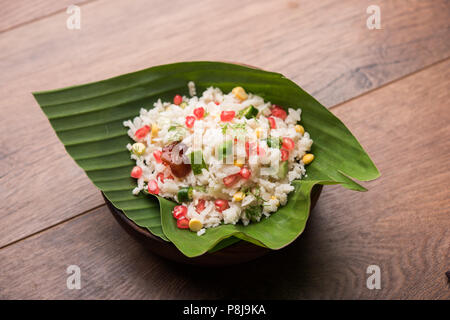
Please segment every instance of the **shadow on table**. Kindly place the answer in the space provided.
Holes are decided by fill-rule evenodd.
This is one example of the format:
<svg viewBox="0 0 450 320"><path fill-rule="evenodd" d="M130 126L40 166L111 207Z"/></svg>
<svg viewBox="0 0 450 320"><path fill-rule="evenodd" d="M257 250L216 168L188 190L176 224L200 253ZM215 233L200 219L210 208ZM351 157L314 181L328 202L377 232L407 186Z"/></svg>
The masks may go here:
<svg viewBox="0 0 450 320"><path fill-rule="evenodd" d="M326 254L331 252L323 247L327 245L321 238L318 227L322 214L319 203L312 213L304 232L297 241L285 248L248 263L225 267L212 267L208 268L177 264L167 260L161 259L165 269L179 275L181 271L185 278L186 282L180 290L177 298L184 299L282 299L305 298L320 298L324 288L327 284L326 278L330 271L330 266L326 264L331 258Z"/></svg>

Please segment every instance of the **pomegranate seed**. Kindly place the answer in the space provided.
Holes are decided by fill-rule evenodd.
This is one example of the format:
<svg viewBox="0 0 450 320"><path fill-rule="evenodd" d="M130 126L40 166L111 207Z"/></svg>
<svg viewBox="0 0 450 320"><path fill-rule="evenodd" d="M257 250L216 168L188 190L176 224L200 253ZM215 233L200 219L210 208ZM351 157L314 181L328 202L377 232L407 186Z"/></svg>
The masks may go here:
<svg viewBox="0 0 450 320"><path fill-rule="evenodd" d="M288 150L290 150L294 149L295 144L293 139L287 137L283 137L282 140L282 148L284 148Z"/></svg>
<svg viewBox="0 0 450 320"><path fill-rule="evenodd" d="M135 178L136 179L140 178L142 175L142 168L138 167L140 166L137 166L133 167L133 168L131 172L131 177Z"/></svg>
<svg viewBox="0 0 450 320"><path fill-rule="evenodd" d="M153 155L155 159L155 160L157 163L161 163L162 161L161 159L162 151L158 150L155 150L153 153Z"/></svg>
<svg viewBox="0 0 450 320"><path fill-rule="evenodd" d="M188 128L192 128L194 125L196 118L193 116L187 116L186 119L185 123Z"/></svg>
<svg viewBox="0 0 450 320"><path fill-rule="evenodd" d="M204 108L200 107L195 109L194 108L193 112L196 118L199 119L203 118L205 112Z"/></svg>
<svg viewBox="0 0 450 320"><path fill-rule="evenodd" d="M164 183L164 174L161 172L157 174L156 179L161 181L161 183Z"/></svg>
<svg viewBox="0 0 450 320"><path fill-rule="evenodd" d="M239 173L242 178L245 179L249 179L249 178L251 175L251 171L250 169L246 167L242 167Z"/></svg>
<svg viewBox="0 0 450 320"><path fill-rule="evenodd" d="M135 134L136 139L140 140L144 139L146 135L150 132L151 128L150 126L146 125L136 131Z"/></svg>
<svg viewBox="0 0 450 320"><path fill-rule="evenodd" d="M159 194L159 188L158 184L156 180L150 180L148 183L148 192L152 194Z"/></svg>
<svg viewBox="0 0 450 320"><path fill-rule="evenodd" d="M182 96L177 94L177 95L174 96L173 103L176 105L180 105L182 102Z"/></svg>
<svg viewBox="0 0 450 320"><path fill-rule="evenodd" d="M288 160L289 155L289 151L285 149L281 149L281 161L284 161Z"/></svg>
<svg viewBox="0 0 450 320"><path fill-rule="evenodd" d="M221 212L229 208L229 205L227 200L221 199L216 199L214 203L217 211Z"/></svg>
<svg viewBox="0 0 450 320"><path fill-rule="evenodd" d="M275 117L282 118L280 119L285 120L287 116L287 114L285 110L281 107L277 105L273 105L272 111L272 115Z"/></svg>
<svg viewBox="0 0 450 320"><path fill-rule="evenodd" d="M196 211L197 213L201 213L205 208L205 200L203 199L199 199L198 203L196 207Z"/></svg>
<svg viewBox="0 0 450 320"><path fill-rule="evenodd" d="M216 101L215 104L218 105L221 103Z"/></svg>
<svg viewBox="0 0 450 320"><path fill-rule="evenodd" d="M224 178L223 177L223 182L226 187L229 187L233 185L238 181L240 177L239 173L235 174L228 176Z"/></svg>
<svg viewBox="0 0 450 320"><path fill-rule="evenodd" d="M188 229L189 227L189 220L186 218L182 218L178 220L177 221L177 227L181 229Z"/></svg>
<svg viewBox="0 0 450 320"><path fill-rule="evenodd" d="M276 122L274 118L272 117L268 117L268 119L271 129L276 129Z"/></svg>
<svg viewBox="0 0 450 320"><path fill-rule="evenodd" d="M221 121L226 122L231 121L235 116L235 111L222 111L220 116L221 120Z"/></svg>
<svg viewBox="0 0 450 320"><path fill-rule="evenodd" d="M178 219L183 218L185 218L186 215L188 210L186 206L180 205L176 206L175 206L173 210L173 214L174 218Z"/></svg>

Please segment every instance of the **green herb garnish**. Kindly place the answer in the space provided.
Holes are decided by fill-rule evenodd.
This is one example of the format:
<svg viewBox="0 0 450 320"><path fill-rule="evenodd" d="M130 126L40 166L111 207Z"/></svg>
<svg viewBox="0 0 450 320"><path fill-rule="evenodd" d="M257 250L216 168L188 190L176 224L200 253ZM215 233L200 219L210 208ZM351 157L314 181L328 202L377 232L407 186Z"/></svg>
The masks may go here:
<svg viewBox="0 0 450 320"><path fill-rule="evenodd" d="M270 148L281 148L282 142L281 138L277 137L267 137L269 138L265 139L267 144Z"/></svg>
<svg viewBox="0 0 450 320"><path fill-rule="evenodd" d="M193 187L195 191L197 191L205 193L207 192L207 187L205 186L195 186Z"/></svg>
<svg viewBox="0 0 450 320"><path fill-rule="evenodd" d="M255 222L261 216L262 212L262 206L260 205L252 205L245 209L245 213L247 218L252 221Z"/></svg>
<svg viewBox="0 0 450 320"><path fill-rule="evenodd" d="M172 141L171 142L175 141L179 141L183 139L186 134L186 129L183 127L179 125L173 125L169 127L168 132L170 132L168 139L168 141Z"/></svg>

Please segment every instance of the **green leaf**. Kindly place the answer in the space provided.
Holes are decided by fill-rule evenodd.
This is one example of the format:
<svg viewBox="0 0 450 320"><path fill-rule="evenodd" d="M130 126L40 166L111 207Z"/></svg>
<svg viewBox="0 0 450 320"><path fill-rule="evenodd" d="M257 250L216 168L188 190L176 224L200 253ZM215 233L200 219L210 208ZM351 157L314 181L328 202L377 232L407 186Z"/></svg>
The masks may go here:
<svg viewBox="0 0 450 320"><path fill-rule="evenodd" d="M310 201L310 192L313 186L322 181L294 181L295 190L289 196L288 204L277 211L268 218L263 218L257 223L252 223L247 226L239 224L234 225L230 224L220 226L208 229L205 234L199 237L196 233L190 232L177 228L175 219L168 214L164 214L164 212L170 212L173 208L174 204L170 201L159 197L161 207L163 231L168 237L178 248L182 252L191 257L200 255L216 245L222 240L232 236L272 249L279 249L287 245L293 241L303 232L309 215Z"/></svg>
<svg viewBox="0 0 450 320"><path fill-rule="evenodd" d="M366 190L352 179L367 181L378 177L379 173L367 154L343 123L317 101L294 83L280 74L231 64L215 62L186 62L159 66L101 81L52 91L33 93L35 97L67 151L93 182L116 207L124 211L128 218L160 237L173 242L186 256L193 257L226 245L240 239L273 249L278 249L292 242L305 228L309 212L310 191L314 184L340 184L349 189L361 191ZM131 141L122 122L138 115L140 108L151 108L160 97L162 101L170 101L175 94L188 95L187 81L195 81L198 93L210 86L216 86L227 92L237 85L244 87L246 91L262 96L265 100L285 107L302 108L302 124L314 140L312 151L316 158L307 168L307 176L304 180L294 182L295 190L290 196L288 203L269 218L245 227L241 225L225 225L210 229L201 237L191 232L177 228L171 212L175 203L159 197L159 203L154 197L145 195L133 196L131 192L136 182L128 176L134 164L125 145Z"/></svg>

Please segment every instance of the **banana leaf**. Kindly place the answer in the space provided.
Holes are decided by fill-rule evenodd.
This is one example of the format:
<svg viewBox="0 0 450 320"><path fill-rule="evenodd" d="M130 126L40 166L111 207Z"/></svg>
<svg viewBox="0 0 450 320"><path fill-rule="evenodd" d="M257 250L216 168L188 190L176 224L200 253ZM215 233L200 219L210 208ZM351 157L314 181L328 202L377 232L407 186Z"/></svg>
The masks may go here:
<svg viewBox="0 0 450 320"><path fill-rule="evenodd" d="M272 249L282 248L297 238L305 228L309 213L311 188L316 184L339 184L351 190L362 191L367 190L352 179L367 181L378 178L379 172L365 151L344 124L327 109L293 82L278 73L263 71L239 65L217 62L186 62L159 66L97 82L55 90L32 93L70 155L93 182L117 208L138 225L146 228L153 234L167 241L171 241L182 253L189 257L199 256L208 251L216 251L240 239ZM130 192L137 184L130 176L130 171L134 164L125 145L131 141L122 122L138 115L140 108L152 108L156 100L169 101L176 94L188 95L187 81L194 81L199 94L211 85L228 92L238 84L248 91L261 96L267 101L287 107L302 109L302 123L314 141L312 149L316 159L307 167L307 176L302 180L293 182L295 189L290 195L287 204L268 218L249 225L224 225L209 229L200 237L190 231L178 229L171 213L175 203L166 199L142 194L136 197Z"/></svg>

